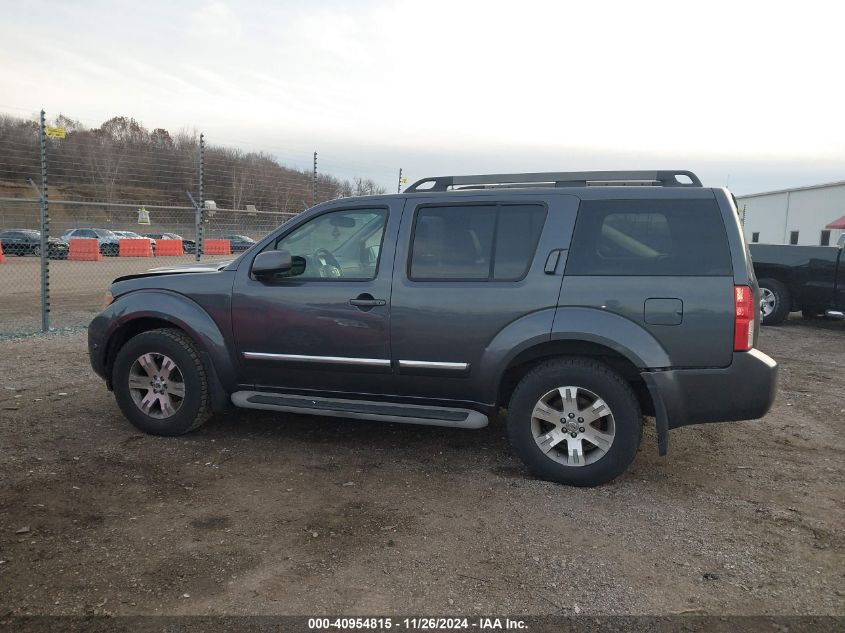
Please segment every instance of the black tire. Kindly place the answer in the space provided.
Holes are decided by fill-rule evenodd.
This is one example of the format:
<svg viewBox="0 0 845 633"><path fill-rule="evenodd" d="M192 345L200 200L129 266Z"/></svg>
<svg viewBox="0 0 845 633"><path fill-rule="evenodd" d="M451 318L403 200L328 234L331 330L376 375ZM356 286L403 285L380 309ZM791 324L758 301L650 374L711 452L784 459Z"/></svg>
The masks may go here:
<svg viewBox="0 0 845 633"><path fill-rule="evenodd" d="M183 434L198 428L211 417L210 398L207 373L196 347L191 339L182 332L172 329L159 329L141 333L127 341L116 355L112 376L116 400L125 417L140 430L150 434L170 436ZM133 399L129 384L130 371L136 359L147 353L166 355L175 362L184 382L184 398L175 413L169 417L162 419L150 416L140 409Z"/></svg>
<svg viewBox="0 0 845 633"><path fill-rule="evenodd" d="M513 393L508 407L507 428L512 448L534 475L545 480L577 486L596 486L609 482L624 472L632 462L639 448L642 426L642 415L638 401L629 384L618 374L604 364L589 359L564 357L541 364L526 375L519 383ZM545 454L534 439L531 420L535 406L543 395L561 386L575 386L587 389L603 399L612 412L615 425L615 435L608 451L595 462L579 466L561 464Z"/></svg>
<svg viewBox="0 0 845 633"><path fill-rule="evenodd" d="M785 321L790 311L791 303L791 298L787 287L781 282L775 279L765 278L758 281L762 293L764 289L770 291L774 297L775 304L771 312L764 315L761 312L761 321L762 325L777 325Z"/></svg>

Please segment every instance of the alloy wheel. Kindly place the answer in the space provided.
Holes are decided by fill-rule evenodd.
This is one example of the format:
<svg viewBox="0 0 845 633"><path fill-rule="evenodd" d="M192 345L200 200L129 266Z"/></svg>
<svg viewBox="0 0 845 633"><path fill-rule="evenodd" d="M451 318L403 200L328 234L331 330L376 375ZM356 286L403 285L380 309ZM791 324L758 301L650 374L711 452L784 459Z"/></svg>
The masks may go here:
<svg viewBox="0 0 845 633"><path fill-rule="evenodd" d="M764 287L760 289L761 294L760 305L760 309L762 317L767 317L775 311L777 304L777 296L768 288Z"/></svg>
<svg viewBox="0 0 845 633"><path fill-rule="evenodd" d="M531 429L536 444L547 457L564 465L578 467L594 463L602 458L608 451L613 443L616 429L613 414L605 401L592 391L579 386L563 386L548 392L536 403L531 416Z"/></svg>
<svg viewBox="0 0 845 633"><path fill-rule="evenodd" d="M171 417L178 411L185 399L185 385L183 376L178 366L170 357L156 353L146 353L136 359L130 369L128 382L130 394L135 405L144 413L152 418L164 419Z"/></svg>

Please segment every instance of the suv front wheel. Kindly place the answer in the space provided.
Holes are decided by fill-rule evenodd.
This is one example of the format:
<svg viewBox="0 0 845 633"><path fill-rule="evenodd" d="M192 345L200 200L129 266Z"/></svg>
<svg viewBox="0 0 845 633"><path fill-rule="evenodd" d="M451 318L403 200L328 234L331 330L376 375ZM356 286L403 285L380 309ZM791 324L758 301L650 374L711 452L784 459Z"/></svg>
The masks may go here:
<svg viewBox="0 0 845 633"><path fill-rule="evenodd" d="M525 376L516 387L509 403L507 425L510 441L515 452L535 475L546 480L578 486L596 486L610 481L625 471L636 455L641 437L642 416L638 401L630 386L615 371L596 361L580 358L561 358L541 364Z"/></svg>
<svg viewBox="0 0 845 633"><path fill-rule="evenodd" d="M210 401L207 374L195 345L183 332L171 329L159 329L142 333L130 339L118 352L113 368L113 383L116 400L123 414L141 431L158 435L179 435L198 428L210 417Z"/></svg>

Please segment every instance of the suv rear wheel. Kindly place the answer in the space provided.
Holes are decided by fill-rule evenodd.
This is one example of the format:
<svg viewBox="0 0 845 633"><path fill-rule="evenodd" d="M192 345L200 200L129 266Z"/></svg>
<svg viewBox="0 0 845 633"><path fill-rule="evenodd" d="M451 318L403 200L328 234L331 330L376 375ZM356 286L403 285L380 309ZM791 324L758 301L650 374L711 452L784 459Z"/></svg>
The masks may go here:
<svg viewBox="0 0 845 633"><path fill-rule="evenodd" d="M130 339L120 350L115 360L113 372L114 390L117 402L124 415L139 429L145 432L158 435L179 435L198 428L210 417L210 399L206 372L193 341L180 331L169 329L160 329L142 333Z"/></svg>
<svg viewBox="0 0 845 633"><path fill-rule="evenodd" d="M544 363L527 374L516 387L508 408L508 432L513 449L535 475L550 481L580 486L594 486L610 481L625 471L635 457L640 442L642 417L638 401L630 386L614 371L599 362L578 358L564 358Z"/></svg>

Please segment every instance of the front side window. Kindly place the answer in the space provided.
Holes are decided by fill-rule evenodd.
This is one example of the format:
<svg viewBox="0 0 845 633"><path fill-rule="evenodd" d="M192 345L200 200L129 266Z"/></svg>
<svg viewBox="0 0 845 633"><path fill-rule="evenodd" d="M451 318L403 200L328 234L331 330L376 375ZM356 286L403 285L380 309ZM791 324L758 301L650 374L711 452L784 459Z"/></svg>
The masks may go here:
<svg viewBox="0 0 845 633"><path fill-rule="evenodd" d="M304 280L328 279L343 280L370 280L376 277L384 230L388 214L387 209L354 209L326 213L307 222L271 244L270 248L289 252L294 259L293 271L286 276Z"/></svg>
<svg viewBox="0 0 845 633"><path fill-rule="evenodd" d="M423 281L444 280L479 280L514 281L524 278L533 258L546 215L546 208L541 205L463 205L423 207L416 214L410 265L410 279Z"/></svg>

